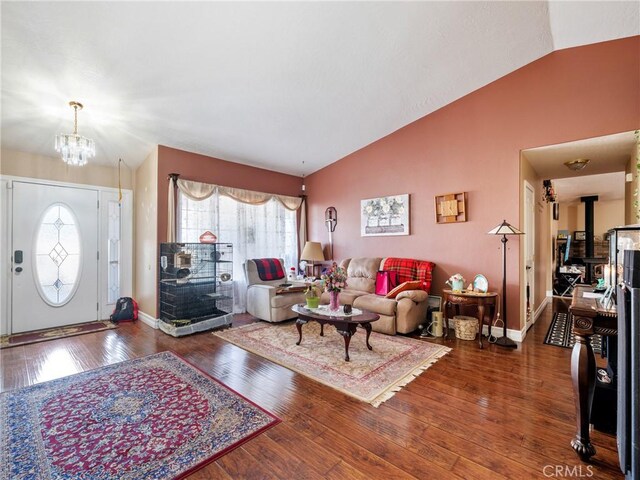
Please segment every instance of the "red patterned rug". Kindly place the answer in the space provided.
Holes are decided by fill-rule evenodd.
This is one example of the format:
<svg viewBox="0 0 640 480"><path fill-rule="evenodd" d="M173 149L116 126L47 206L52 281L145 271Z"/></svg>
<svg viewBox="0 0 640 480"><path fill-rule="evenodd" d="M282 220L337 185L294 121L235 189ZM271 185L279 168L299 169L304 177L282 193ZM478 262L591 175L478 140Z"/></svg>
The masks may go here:
<svg viewBox="0 0 640 480"><path fill-rule="evenodd" d="M40 342L50 340L106 330L117 328L116 324L106 321L96 321L73 325L29 332L22 333L0 337L0 349Z"/></svg>
<svg viewBox="0 0 640 480"><path fill-rule="evenodd" d="M162 353L129 361L0 394L0 478L67 479L108 480L141 479L158 480L182 478L281 421L171 352Z"/></svg>
<svg viewBox="0 0 640 480"><path fill-rule="evenodd" d="M391 397L448 352L450 348L425 341L401 336L393 336L372 332L370 339L373 350L368 350L365 344L365 332L360 328L351 340L349 349L350 362L344 361L344 340L334 327L325 326L324 336L320 336L320 325L316 322L310 322L303 326L303 338L300 346L296 345L298 334L294 323L275 324L259 322L245 326L219 331L214 334L244 349L254 353L376 407Z"/></svg>

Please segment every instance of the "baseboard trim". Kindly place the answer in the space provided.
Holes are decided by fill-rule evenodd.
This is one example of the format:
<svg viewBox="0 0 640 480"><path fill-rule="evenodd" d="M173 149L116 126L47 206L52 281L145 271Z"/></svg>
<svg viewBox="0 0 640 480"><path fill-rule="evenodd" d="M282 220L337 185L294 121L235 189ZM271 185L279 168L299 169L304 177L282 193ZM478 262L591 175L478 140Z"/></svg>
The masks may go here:
<svg viewBox="0 0 640 480"><path fill-rule="evenodd" d="M507 337L516 342L520 343L524 340L525 334L525 329L519 330L511 329L507 329ZM492 328L492 335L498 338L503 336L503 327L501 326L498 327L494 326ZM489 332L489 327L485 324L483 327L483 335L487 336Z"/></svg>
<svg viewBox="0 0 640 480"><path fill-rule="evenodd" d="M142 322L151 327L155 329L158 329L158 319L156 319L142 311L138 311L138 317Z"/></svg>

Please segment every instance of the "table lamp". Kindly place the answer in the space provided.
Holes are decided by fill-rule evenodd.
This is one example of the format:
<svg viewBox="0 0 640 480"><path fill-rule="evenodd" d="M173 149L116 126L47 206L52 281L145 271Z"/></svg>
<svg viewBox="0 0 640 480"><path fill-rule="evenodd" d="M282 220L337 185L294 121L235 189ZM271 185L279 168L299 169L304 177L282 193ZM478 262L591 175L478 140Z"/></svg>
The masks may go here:
<svg viewBox="0 0 640 480"><path fill-rule="evenodd" d="M312 265L312 274L315 275L315 262L321 262L325 260L321 244L320 242L307 241L304 247L300 256L301 260L311 261Z"/></svg>
<svg viewBox="0 0 640 480"><path fill-rule="evenodd" d="M501 224L488 232L488 234L495 235L502 235L503 268L502 296L503 336L497 339L495 343L497 345L513 348L517 347L517 344L512 340L507 337L507 326L506 303L506 249L507 235L520 235L525 234L505 221L504 219Z"/></svg>

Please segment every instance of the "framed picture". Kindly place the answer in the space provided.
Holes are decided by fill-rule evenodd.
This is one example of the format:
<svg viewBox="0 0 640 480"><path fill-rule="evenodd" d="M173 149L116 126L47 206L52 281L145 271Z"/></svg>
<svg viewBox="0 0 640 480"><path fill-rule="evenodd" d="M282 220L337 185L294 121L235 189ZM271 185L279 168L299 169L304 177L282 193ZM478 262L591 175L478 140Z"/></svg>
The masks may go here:
<svg viewBox="0 0 640 480"><path fill-rule="evenodd" d="M559 204L557 203L553 203L553 220L559 220Z"/></svg>
<svg viewBox="0 0 640 480"><path fill-rule="evenodd" d="M428 308L432 311L440 311L441 307L442 298L441 296L429 295L428 298L428 304L427 302Z"/></svg>
<svg viewBox="0 0 640 480"><path fill-rule="evenodd" d="M586 232L584 231L574 231L574 240L577 241L585 241L586 239Z"/></svg>
<svg viewBox="0 0 640 480"><path fill-rule="evenodd" d="M402 194L390 196L361 200L361 236L380 236L403 235L409 235L409 223L410 215L409 194Z"/></svg>

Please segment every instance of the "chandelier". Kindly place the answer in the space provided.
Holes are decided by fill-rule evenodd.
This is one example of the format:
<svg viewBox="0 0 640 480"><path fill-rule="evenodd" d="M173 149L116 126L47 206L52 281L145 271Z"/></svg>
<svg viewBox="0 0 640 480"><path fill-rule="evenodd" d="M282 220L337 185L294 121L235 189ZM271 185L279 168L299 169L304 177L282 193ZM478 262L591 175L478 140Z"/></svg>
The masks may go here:
<svg viewBox="0 0 640 480"><path fill-rule="evenodd" d="M74 110L74 130L73 134L60 134L56 136L55 143L55 150L60 153L64 162L70 165L77 166L84 166L88 161L88 159L95 156L95 145L94 140L78 135L77 120L78 110L83 108L82 104L73 100L69 104Z"/></svg>
<svg viewBox="0 0 640 480"><path fill-rule="evenodd" d="M573 171L578 171L584 169L590 161L590 159L583 158L579 158L577 159L565 162L564 161L564 165L568 168Z"/></svg>

